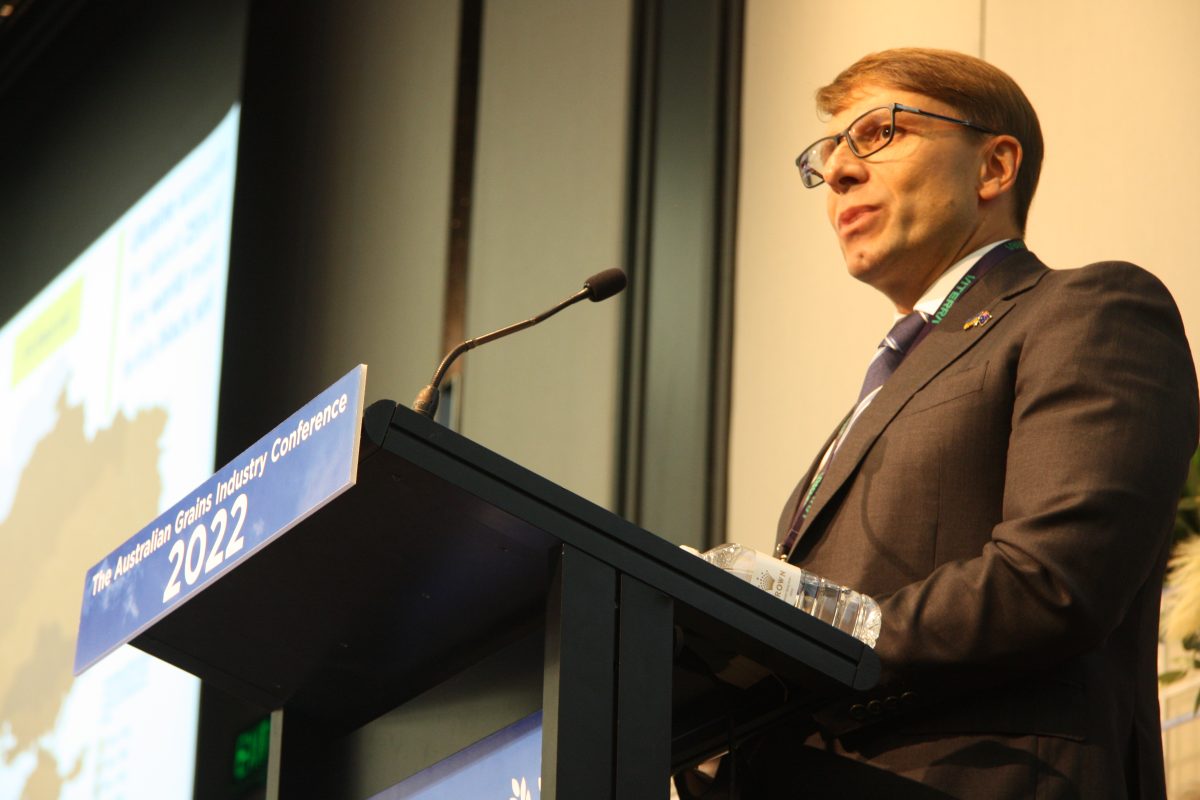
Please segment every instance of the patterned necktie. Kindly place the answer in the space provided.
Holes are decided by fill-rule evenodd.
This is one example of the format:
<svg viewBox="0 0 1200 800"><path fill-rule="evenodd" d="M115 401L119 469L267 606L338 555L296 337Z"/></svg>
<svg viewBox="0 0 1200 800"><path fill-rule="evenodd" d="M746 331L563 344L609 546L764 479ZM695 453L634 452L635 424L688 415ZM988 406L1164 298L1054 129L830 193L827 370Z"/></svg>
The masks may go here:
<svg viewBox="0 0 1200 800"><path fill-rule="evenodd" d="M857 403L861 403L869 395L878 389L897 368L923 328L927 320L923 312L911 312L896 322L880 344L868 368Z"/></svg>

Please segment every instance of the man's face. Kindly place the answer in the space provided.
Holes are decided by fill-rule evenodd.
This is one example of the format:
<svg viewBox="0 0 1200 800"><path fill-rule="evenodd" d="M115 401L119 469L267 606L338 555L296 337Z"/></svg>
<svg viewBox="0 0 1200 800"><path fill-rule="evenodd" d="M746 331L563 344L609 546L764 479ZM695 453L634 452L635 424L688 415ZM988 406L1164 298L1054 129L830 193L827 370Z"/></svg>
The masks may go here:
<svg viewBox="0 0 1200 800"><path fill-rule="evenodd" d="M825 163L824 176L828 188L827 209L850 273L888 296L902 310L907 310L946 268L963 256L988 242L979 240L982 224L978 193L985 138L953 123L898 111L894 139L885 149L863 160L854 155L843 141ZM841 131L865 112L895 102L957 118L957 110L926 96L878 85L864 85L850 99L848 105L829 122L829 135Z"/></svg>

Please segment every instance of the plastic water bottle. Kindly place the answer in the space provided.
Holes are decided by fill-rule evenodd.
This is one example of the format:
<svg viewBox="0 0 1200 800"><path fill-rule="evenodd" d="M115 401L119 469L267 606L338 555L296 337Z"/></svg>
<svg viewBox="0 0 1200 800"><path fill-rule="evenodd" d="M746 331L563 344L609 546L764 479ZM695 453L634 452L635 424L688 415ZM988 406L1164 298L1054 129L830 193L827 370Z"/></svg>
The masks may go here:
<svg viewBox="0 0 1200 800"><path fill-rule="evenodd" d="M778 598L874 647L880 631L882 616L878 605L871 597L832 582L796 566L735 543L728 543L702 553L690 548L684 548L710 563L760 588Z"/></svg>

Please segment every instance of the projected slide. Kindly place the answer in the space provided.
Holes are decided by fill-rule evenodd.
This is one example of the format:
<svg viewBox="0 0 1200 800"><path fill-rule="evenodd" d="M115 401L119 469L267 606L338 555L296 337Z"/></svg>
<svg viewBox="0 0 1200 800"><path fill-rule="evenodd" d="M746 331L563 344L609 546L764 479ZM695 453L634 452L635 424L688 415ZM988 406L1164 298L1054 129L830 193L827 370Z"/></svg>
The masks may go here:
<svg viewBox="0 0 1200 800"><path fill-rule="evenodd" d="M0 598L0 798L189 798L192 787L199 686L192 677L127 647L72 681L72 658L85 570L212 472L238 122L236 105L217 128L0 330L0 548L5 566Z"/></svg>

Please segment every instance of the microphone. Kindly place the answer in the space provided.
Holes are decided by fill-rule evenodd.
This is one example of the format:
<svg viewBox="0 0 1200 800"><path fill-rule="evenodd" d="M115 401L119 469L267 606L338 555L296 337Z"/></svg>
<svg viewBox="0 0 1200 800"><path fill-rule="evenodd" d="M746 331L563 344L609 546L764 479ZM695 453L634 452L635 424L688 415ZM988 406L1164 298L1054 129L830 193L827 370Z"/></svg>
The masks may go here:
<svg viewBox="0 0 1200 800"><path fill-rule="evenodd" d="M627 286L627 276L621 269L611 267L588 278L581 289L552 308L538 315L487 334L464 341L451 350L440 363L429 384L420 391L413 403L412 409L429 418L433 418L440 399L439 387L450 365L462 354L478 346L540 323L569 306L586 298L594 302L600 302L621 292Z"/></svg>

